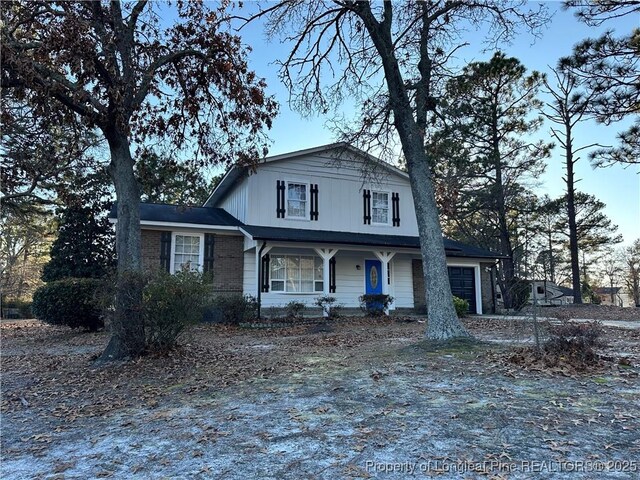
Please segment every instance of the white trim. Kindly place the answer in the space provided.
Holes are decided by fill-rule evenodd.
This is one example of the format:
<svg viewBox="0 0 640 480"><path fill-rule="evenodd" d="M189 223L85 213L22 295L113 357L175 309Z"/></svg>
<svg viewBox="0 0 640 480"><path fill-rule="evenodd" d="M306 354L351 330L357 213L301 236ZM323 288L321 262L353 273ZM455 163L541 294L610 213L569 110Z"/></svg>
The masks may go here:
<svg viewBox="0 0 640 480"><path fill-rule="evenodd" d="M237 169L238 167L234 165L226 172L222 178L218 183L207 199L203 204L202 207L206 207L208 202L209 202L214 194L218 188L225 180L229 175L231 171Z"/></svg>
<svg viewBox="0 0 640 480"><path fill-rule="evenodd" d="M268 163L316 153L334 150L345 150L351 153L365 158L371 161L375 162L406 179L410 178L409 177L408 173L391 164L387 163L372 155L345 142L337 142L333 143L309 148L286 153L267 157L260 163Z"/></svg>
<svg viewBox="0 0 640 480"><path fill-rule="evenodd" d="M285 219L287 220L310 221L310 183L307 181L291 179L285 179ZM289 206L288 204L289 200L288 196L289 188L289 184L304 185L306 190L305 193L305 217L290 216L289 211Z"/></svg>
<svg viewBox="0 0 640 480"><path fill-rule="evenodd" d="M323 261L322 256L317 255L310 255L294 253L289 254L287 253L277 253L270 256L268 277L269 285L269 293L277 294L296 295L316 295L323 294L325 287L325 281L323 277L323 290L321 291L315 290L317 280L315 278L315 259L318 258ZM298 291L288 291L286 290L288 282L287 275L286 260L285 263L285 278L282 280L278 279L274 280L271 278L272 260L274 256L277 257L296 257L299 259L305 257L314 259L313 280L313 289L311 292L305 291L306 292ZM283 281L284 285L284 290L274 290L272 283L274 281ZM301 277L299 281L303 281Z"/></svg>
<svg viewBox="0 0 640 480"><path fill-rule="evenodd" d="M203 224L194 224L190 223L174 222L152 221L142 220L140 223L141 226L162 226L169 227L186 228L190 228L204 230L215 230L236 231L240 231L240 227L236 226L223 226Z"/></svg>
<svg viewBox="0 0 640 480"><path fill-rule="evenodd" d="M172 227L183 228L190 228L202 230L214 230L235 231L240 232L248 236L247 232L241 231L241 227L237 226L209 225L211 224L200 224L177 222L154 221L142 220L140 222L141 227L146 226ZM113 224L117 224L117 218L113 218L109 217L109 222Z"/></svg>
<svg viewBox="0 0 640 480"><path fill-rule="evenodd" d="M199 233L188 231L172 231L170 257L170 273L175 275L175 251L176 243L175 239L176 235L186 236L199 237L200 241L199 246L199 256L198 271L203 271L204 261L204 233Z"/></svg>
<svg viewBox="0 0 640 480"><path fill-rule="evenodd" d="M378 189L378 190L371 189L371 225L380 226L391 226L391 196L392 192L387 190L382 190ZM384 223L380 222L373 222L373 193L382 194L387 194L387 222Z"/></svg>
<svg viewBox="0 0 640 480"><path fill-rule="evenodd" d="M367 289L367 281L366 264L367 260L379 262L381 266L380 270L382 270L382 263L383 263L377 256L374 258L370 258L364 257L363 266L362 264L363 274L363 290L362 294L365 295L367 294L366 287ZM382 278L382 272L379 273L380 277ZM386 278L385 276L384 282L386 282ZM381 287L383 287L383 284L381 284ZM374 253L375 256L375 252L371 252Z"/></svg>
<svg viewBox="0 0 640 480"><path fill-rule="evenodd" d="M447 262L447 267L474 268L475 297L476 305L476 313L482 316L483 312L482 303L481 280L480 263L467 263L455 262L451 263Z"/></svg>

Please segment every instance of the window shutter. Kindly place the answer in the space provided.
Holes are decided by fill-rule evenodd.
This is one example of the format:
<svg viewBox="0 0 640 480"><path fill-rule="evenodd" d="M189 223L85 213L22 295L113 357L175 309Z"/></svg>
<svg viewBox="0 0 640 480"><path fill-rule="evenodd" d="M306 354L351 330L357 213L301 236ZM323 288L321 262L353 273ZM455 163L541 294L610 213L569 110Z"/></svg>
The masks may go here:
<svg viewBox="0 0 640 480"><path fill-rule="evenodd" d="M214 262L214 252L215 238L214 234L210 233L206 233L205 236L204 246L204 250L203 269L204 273L213 272Z"/></svg>
<svg viewBox="0 0 640 480"><path fill-rule="evenodd" d="M262 257L261 264L261 292L269 292L269 278L270 258L268 253Z"/></svg>
<svg viewBox="0 0 640 480"><path fill-rule="evenodd" d="M363 190L363 216L364 224L371 224L371 190Z"/></svg>
<svg viewBox="0 0 640 480"><path fill-rule="evenodd" d="M331 293L335 293L336 291L336 260L334 255L329 261L329 292Z"/></svg>
<svg viewBox="0 0 640 480"><path fill-rule="evenodd" d="M318 220L318 184L311 184L310 191L311 201L310 216L310 220Z"/></svg>
<svg viewBox="0 0 640 480"><path fill-rule="evenodd" d="M399 199L399 193L395 192L393 193L392 194L392 218L393 226L400 226L400 222Z"/></svg>
<svg viewBox="0 0 640 480"><path fill-rule="evenodd" d="M170 272L171 246L172 232L168 231L161 232L160 251L160 265L161 269L167 271L165 272Z"/></svg>
<svg viewBox="0 0 640 480"><path fill-rule="evenodd" d="M285 209L285 181L277 180L277 218L284 218L286 210Z"/></svg>

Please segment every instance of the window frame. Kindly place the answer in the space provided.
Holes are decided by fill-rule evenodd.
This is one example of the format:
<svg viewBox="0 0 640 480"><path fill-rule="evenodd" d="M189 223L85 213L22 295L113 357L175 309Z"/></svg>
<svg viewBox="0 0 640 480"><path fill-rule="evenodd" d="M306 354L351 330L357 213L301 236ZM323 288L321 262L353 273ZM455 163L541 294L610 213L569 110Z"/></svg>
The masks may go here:
<svg viewBox="0 0 640 480"><path fill-rule="evenodd" d="M381 226L391 226L391 191L383 190L375 190L371 189L371 224ZM387 198L387 209L386 207L387 215L387 221L383 223L374 221L374 194L385 194Z"/></svg>
<svg viewBox="0 0 640 480"><path fill-rule="evenodd" d="M276 294L295 295L315 295L322 294L324 290L324 279L317 280L315 277L316 268L316 262L320 260L320 266L323 270L323 263L321 258L317 255L293 254L282 254L278 253L270 255L269 270L269 291ZM301 271L301 258L312 258L314 262L313 275L313 291L291 291L287 290L289 280L287 276L288 269L286 259L290 257L298 258L299 262L299 271ZM274 257L281 257L285 259L284 266L284 279L272 279L272 271L274 263ZM273 285L274 281L279 282L283 282L284 286L284 290L274 290ZM316 289L319 283L321 287L319 291ZM302 277L300 274L300 286L302 282Z"/></svg>
<svg viewBox="0 0 640 480"><path fill-rule="evenodd" d="M177 236L183 236L198 237L199 239L198 267L196 271L202 272L204 267L204 246L205 234L203 233L184 231L172 231L171 243L170 262L170 268L169 270L171 274L175 274L176 239Z"/></svg>
<svg viewBox="0 0 640 480"><path fill-rule="evenodd" d="M294 180L285 180L285 219L296 220L305 220L310 221L310 184L309 182ZM304 185L305 189L305 211L304 216L294 216L290 215L289 202L289 184L300 185Z"/></svg>

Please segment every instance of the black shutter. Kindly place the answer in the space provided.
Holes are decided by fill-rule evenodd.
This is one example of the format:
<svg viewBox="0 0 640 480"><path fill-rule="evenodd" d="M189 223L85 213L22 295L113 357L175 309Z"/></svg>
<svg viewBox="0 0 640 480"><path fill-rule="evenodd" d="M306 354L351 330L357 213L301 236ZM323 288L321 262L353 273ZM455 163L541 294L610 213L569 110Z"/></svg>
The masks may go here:
<svg viewBox="0 0 640 480"><path fill-rule="evenodd" d="M277 180L277 218L285 218L285 181Z"/></svg>
<svg viewBox="0 0 640 480"><path fill-rule="evenodd" d="M393 226L400 226L400 222L399 199L399 193L395 192L393 193L392 194L392 216Z"/></svg>
<svg viewBox="0 0 640 480"><path fill-rule="evenodd" d="M371 194L370 190L363 190L363 216L364 224L371 224Z"/></svg>
<svg viewBox="0 0 640 480"><path fill-rule="evenodd" d="M261 260L261 292L269 292L269 278L270 258L268 254L265 254Z"/></svg>
<svg viewBox="0 0 640 480"><path fill-rule="evenodd" d="M318 220L318 184L311 184L310 191L311 197L310 220Z"/></svg>
<svg viewBox="0 0 640 480"><path fill-rule="evenodd" d="M204 254L204 259L203 270L205 273L209 272L213 272L214 262L214 250L215 238L214 234L210 233L205 233Z"/></svg>
<svg viewBox="0 0 640 480"><path fill-rule="evenodd" d="M336 260L334 255L329 261L329 292L331 293L335 293L336 291Z"/></svg>
<svg viewBox="0 0 640 480"><path fill-rule="evenodd" d="M167 271L165 272L170 272L171 243L172 236L172 232L168 231L161 232L160 253L160 263L161 269Z"/></svg>

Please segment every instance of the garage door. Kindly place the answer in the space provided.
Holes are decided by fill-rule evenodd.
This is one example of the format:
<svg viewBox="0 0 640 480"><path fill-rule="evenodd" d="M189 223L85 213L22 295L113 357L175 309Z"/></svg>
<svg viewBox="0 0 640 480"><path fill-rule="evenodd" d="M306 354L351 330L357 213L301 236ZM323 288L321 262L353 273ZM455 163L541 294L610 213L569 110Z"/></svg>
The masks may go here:
<svg viewBox="0 0 640 480"><path fill-rule="evenodd" d="M466 300L469 302L469 313L477 313L475 291L475 277L474 268L464 267L448 267L448 271L451 289L453 295Z"/></svg>

